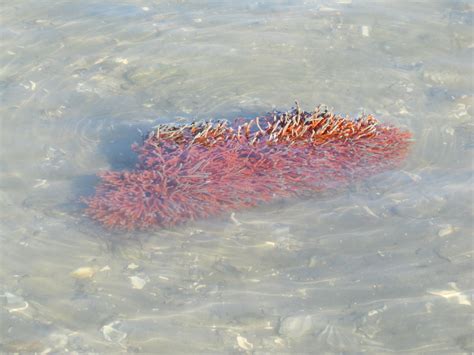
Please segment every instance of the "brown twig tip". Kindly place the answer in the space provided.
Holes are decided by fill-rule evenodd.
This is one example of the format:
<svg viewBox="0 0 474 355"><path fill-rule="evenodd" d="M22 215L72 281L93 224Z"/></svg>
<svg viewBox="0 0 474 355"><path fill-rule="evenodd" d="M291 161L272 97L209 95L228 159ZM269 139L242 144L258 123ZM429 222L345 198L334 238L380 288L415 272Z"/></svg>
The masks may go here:
<svg viewBox="0 0 474 355"><path fill-rule="evenodd" d="M134 171L108 172L102 174L94 196L85 199L87 214L107 227L130 230L172 226L190 220L209 217L223 212L250 207L269 201L276 197L286 197L345 186L351 182L396 167L406 157L410 143L411 134L396 127L381 124L371 115L352 120L329 112L320 106L312 112L301 111L296 101L296 108L288 112L275 112L238 124L225 121L194 123L182 126L161 125L152 131L141 145L132 146L138 155L139 164Z"/></svg>

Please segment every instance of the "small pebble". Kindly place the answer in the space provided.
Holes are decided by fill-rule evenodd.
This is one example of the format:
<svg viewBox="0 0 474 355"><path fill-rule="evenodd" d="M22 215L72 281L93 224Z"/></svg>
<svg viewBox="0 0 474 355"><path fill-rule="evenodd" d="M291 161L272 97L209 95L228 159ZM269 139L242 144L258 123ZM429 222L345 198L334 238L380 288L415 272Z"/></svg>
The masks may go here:
<svg viewBox="0 0 474 355"><path fill-rule="evenodd" d="M130 279L132 286L132 288L141 290L148 282L148 281L138 276L132 276L128 278Z"/></svg>
<svg viewBox="0 0 474 355"><path fill-rule="evenodd" d="M128 59L124 58L119 58L121 57L117 58L116 57L115 62L118 63L126 65L129 63Z"/></svg>
<svg viewBox="0 0 474 355"><path fill-rule="evenodd" d="M296 338L301 337L310 333L314 330L314 323L311 315L301 315L299 316L290 316L285 318L281 323L279 330L279 334L292 338Z"/></svg>
<svg viewBox="0 0 474 355"><path fill-rule="evenodd" d="M445 237L455 232L457 230L451 224L447 224L443 226L439 229L438 234L439 237Z"/></svg>
<svg viewBox="0 0 474 355"><path fill-rule="evenodd" d="M33 184L33 188L44 188L48 187L48 181L45 179L36 179L37 182L34 186Z"/></svg>
<svg viewBox="0 0 474 355"><path fill-rule="evenodd" d="M239 335L236 339L237 341L238 346L243 349L249 351L253 349L253 344L249 342L248 341L246 338Z"/></svg>
<svg viewBox="0 0 474 355"><path fill-rule="evenodd" d="M136 263L132 263L128 265L127 268L127 269L131 270L135 270L135 269L139 268L139 265L135 264Z"/></svg>
<svg viewBox="0 0 474 355"><path fill-rule="evenodd" d="M399 111L399 114L404 115L410 114L409 113L409 112L405 106L402 106Z"/></svg>
<svg viewBox="0 0 474 355"><path fill-rule="evenodd" d="M370 35L370 29L369 27L364 25L365 26L362 26L361 30L362 36L367 37L371 36Z"/></svg>
<svg viewBox="0 0 474 355"><path fill-rule="evenodd" d="M284 340L282 338L278 337L274 339L274 343L280 346L284 346L285 344Z"/></svg>
<svg viewBox="0 0 474 355"><path fill-rule="evenodd" d="M231 214L230 218L234 224L238 226L242 225L242 223L236 219L238 218L235 217L235 213L234 212L232 213Z"/></svg>
<svg viewBox="0 0 474 355"><path fill-rule="evenodd" d="M445 130L446 133L452 136L454 136L455 132L454 128L450 127L447 127Z"/></svg>
<svg viewBox="0 0 474 355"><path fill-rule="evenodd" d="M124 340L127 336L127 333L121 331L117 329L116 328L121 325L119 321L115 321L102 327L102 331L104 338L108 341L112 342L119 343Z"/></svg>
<svg viewBox="0 0 474 355"><path fill-rule="evenodd" d="M95 273L95 272L94 268L90 267L81 267L71 272L71 274L70 275L75 278L78 279L89 279L93 277Z"/></svg>
<svg viewBox="0 0 474 355"><path fill-rule="evenodd" d="M7 292L6 292L2 295L0 295L1 298L5 298L6 300L5 308L11 313L15 312L19 312L27 309L29 306L28 302L27 302L20 296Z"/></svg>
<svg viewBox="0 0 474 355"><path fill-rule="evenodd" d="M455 285L452 290L438 290L430 291L427 293L437 296L441 297L445 299L450 302L456 303L462 305L470 306L472 305L470 297L465 293L460 291Z"/></svg>

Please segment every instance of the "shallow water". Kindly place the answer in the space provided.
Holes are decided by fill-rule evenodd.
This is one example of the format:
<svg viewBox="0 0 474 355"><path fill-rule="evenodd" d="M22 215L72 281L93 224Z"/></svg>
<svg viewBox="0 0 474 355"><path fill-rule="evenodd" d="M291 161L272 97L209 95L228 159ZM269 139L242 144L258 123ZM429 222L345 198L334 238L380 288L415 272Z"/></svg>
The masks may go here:
<svg viewBox="0 0 474 355"><path fill-rule="evenodd" d="M1 10L1 160L1 350L15 352L110 352L123 351L173 353L192 352L222 353L438 351L447 353L474 352L472 333L472 248L472 157L474 138L472 95L473 8L469 1L413 1L409 2L340 0L286 1L85 1L28 1L4 3ZM346 114L373 113L382 120L413 131L415 141L409 157L402 169L377 176L343 191L323 193L302 201L286 201L171 229L144 233L107 232L83 216L78 197L92 192L98 170L130 168L135 160L129 144L140 140L140 132L158 123L257 115L273 109L288 110L296 100L307 110L322 102Z"/></svg>

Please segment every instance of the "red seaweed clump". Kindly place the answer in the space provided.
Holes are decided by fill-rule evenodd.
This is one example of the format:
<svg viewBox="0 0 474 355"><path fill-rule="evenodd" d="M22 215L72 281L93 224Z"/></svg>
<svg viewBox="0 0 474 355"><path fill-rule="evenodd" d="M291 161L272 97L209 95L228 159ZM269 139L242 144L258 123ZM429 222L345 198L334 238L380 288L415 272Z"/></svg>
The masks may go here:
<svg viewBox="0 0 474 355"><path fill-rule="evenodd" d="M172 226L191 220L213 216L229 211L252 207L274 199L301 195L344 186L350 183L396 167L403 161L409 149L410 133L395 127L382 124L370 115L355 119L338 116L320 108L312 112L304 112L298 108L285 113L276 112L250 120L231 123L224 121L195 123L179 126L161 125L152 131L141 145L132 146L138 155L138 165L133 171L108 171L100 174L101 179L94 196L82 199L87 205L86 214L107 227L130 230Z"/></svg>

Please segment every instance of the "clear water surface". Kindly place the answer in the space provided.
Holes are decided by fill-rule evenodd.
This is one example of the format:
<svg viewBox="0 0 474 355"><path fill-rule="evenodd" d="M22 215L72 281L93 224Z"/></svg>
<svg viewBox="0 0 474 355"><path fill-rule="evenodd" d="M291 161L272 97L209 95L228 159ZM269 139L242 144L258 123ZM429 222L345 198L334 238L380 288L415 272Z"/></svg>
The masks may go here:
<svg viewBox="0 0 474 355"><path fill-rule="evenodd" d="M2 352L76 352L245 353L374 352L472 352L473 228L472 154L474 146L472 92L473 6L471 1L312 0L238 1L222 0L24 1L4 1L1 6L0 90L1 94L1 237L0 344ZM140 139L140 132L158 123L257 115L273 109L288 110L297 98L305 110L323 102L343 114L373 113L382 120L412 130L416 140L406 164L399 170L378 176L338 193L322 193L310 199L283 202L170 229L143 233L117 233L104 230L83 216L78 197L93 192L97 172L107 169L124 169L134 165L130 144Z"/></svg>

